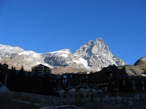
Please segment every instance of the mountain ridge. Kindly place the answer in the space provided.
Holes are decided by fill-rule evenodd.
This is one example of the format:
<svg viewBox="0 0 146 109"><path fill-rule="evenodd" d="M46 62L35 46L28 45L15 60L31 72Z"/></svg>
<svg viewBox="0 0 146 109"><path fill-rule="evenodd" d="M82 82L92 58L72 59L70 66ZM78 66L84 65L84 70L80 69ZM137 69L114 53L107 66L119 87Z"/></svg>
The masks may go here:
<svg viewBox="0 0 146 109"><path fill-rule="evenodd" d="M101 38L98 38L94 41L92 40L83 45L73 53L69 50L71 49L63 49L56 51L44 53L37 53L33 51L26 51L23 49L19 47L13 47L8 45L4 45L0 44L0 62L2 63L6 63L11 67L13 66L18 68L18 69L22 67L20 66L23 66L25 70L29 70L30 71L32 66L34 66L38 64L43 64L53 69L54 68L64 67L64 68L68 66L70 68L84 69L84 71L98 71L102 69L104 67L106 67L113 64L117 66L126 64L121 60L121 59L113 55L111 51L110 51L108 47Z"/></svg>

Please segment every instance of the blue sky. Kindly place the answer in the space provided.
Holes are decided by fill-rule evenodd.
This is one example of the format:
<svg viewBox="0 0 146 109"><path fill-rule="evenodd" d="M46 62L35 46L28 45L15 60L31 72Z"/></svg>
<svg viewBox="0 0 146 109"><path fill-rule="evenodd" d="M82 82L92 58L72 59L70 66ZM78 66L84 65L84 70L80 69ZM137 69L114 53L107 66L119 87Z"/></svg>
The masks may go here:
<svg viewBox="0 0 146 109"><path fill-rule="evenodd" d="M69 48L73 53L82 45L86 43L90 40L94 40L100 36L109 47L113 54L124 60L128 64L132 64L141 57L146 55L146 48L145 44L146 40L146 0L0 0L0 43L9 45L14 46L18 46L26 50L32 50L40 53L59 50L65 48Z"/></svg>

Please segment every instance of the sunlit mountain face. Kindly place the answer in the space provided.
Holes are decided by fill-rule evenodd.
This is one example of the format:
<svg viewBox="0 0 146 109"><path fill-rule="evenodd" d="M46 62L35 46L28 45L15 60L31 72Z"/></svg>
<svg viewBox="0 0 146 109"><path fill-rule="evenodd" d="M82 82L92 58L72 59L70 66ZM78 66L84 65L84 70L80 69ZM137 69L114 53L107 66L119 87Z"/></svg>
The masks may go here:
<svg viewBox="0 0 146 109"><path fill-rule="evenodd" d="M10 69L12 66L18 68L16 69L20 69L22 65L23 66L25 70L31 71L32 66L34 66L38 64L43 64L53 69L64 69L59 72L60 73L74 72L83 71L98 71L102 69L104 67L108 67L106 66L113 65L120 66L125 64L121 59L113 55L111 51L110 51L108 47L101 38L98 38L94 41L90 41L80 47L75 53L70 53L72 52L68 49L63 49L56 51L45 53L37 53L33 51L27 51L19 47L14 47L7 45L0 45L0 62L3 63L7 63L9 66ZM68 70L63 70L66 68Z"/></svg>

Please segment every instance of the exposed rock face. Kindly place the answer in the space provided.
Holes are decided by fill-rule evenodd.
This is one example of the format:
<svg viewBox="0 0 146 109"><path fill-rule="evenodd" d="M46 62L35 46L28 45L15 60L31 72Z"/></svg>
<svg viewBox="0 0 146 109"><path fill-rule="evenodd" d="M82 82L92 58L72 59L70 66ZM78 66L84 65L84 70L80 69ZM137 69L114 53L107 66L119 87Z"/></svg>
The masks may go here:
<svg viewBox="0 0 146 109"><path fill-rule="evenodd" d="M42 54L45 62L53 66L67 66L74 63L72 63L73 58L74 60L75 58L72 53L71 53L69 49L62 49L62 50L51 52L44 54Z"/></svg>
<svg viewBox="0 0 146 109"><path fill-rule="evenodd" d="M78 57L79 59L80 57L87 61L87 65L89 69L91 69L95 71L101 70L104 67L106 67L110 65L114 65L113 64L118 66L120 65L124 65L124 62L120 59L113 55L111 51L110 51L108 47L101 38L97 38L96 41L90 41L86 44L82 46L76 51L74 55Z"/></svg>
<svg viewBox="0 0 146 109"><path fill-rule="evenodd" d="M136 63L134 65L143 70L146 70L146 56L143 57L136 61Z"/></svg>
<svg viewBox="0 0 146 109"><path fill-rule="evenodd" d="M9 66L10 69L12 66L16 67L16 69L20 69L21 67L22 66L23 66L25 70L31 70L31 67L41 63L43 64L47 64L43 62L42 59L41 54L33 52L34 51L26 51L18 47L12 47L8 45L0 45L0 62L3 63L7 63Z"/></svg>
<svg viewBox="0 0 146 109"><path fill-rule="evenodd" d="M41 53L36 53L32 51L26 51L18 47L13 47L6 45L0 45L0 62L2 63L6 63L10 66L9 67L13 66L19 69L23 64L24 69L27 70L31 70L31 67L36 65L39 64L44 64L48 66L49 67L54 68L56 69L60 67L66 69L66 71L64 70L63 69L61 73L70 72L69 69L77 69L74 71L98 71L102 69L104 67L106 67L113 64L117 66L121 65L125 65L123 61L112 54L108 47L101 38L99 38L94 41L90 41L86 44L80 47L75 53L71 53L69 49L64 49L57 51L45 53L39 54Z"/></svg>

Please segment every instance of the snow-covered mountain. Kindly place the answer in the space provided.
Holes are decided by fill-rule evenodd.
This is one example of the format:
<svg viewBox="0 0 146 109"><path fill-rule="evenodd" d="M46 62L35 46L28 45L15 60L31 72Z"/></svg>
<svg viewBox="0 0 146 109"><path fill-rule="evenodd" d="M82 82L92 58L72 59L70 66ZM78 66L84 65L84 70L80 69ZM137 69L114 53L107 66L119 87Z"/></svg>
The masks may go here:
<svg viewBox="0 0 146 109"><path fill-rule="evenodd" d="M44 53L37 53L33 51L26 51L19 47L14 47L7 45L0 45L0 62L2 63L6 63L11 67L13 66L19 69L23 64L24 69L29 70L31 70L31 67L36 65L39 64L43 64L49 67L57 69L57 68L61 67L65 68L70 67L76 69L84 69L84 71L98 71L102 69L104 67L106 67L114 64L118 66L120 65L124 65L124 62L120 59L113 55L111 51L108 48L108 47L101 38L98 38L94 41L90 41L86 44L80 47L75 53L70 53L72 52L68 49L64 49L52 52Z"/></svg>
<svg viewBox="0 0 146 109"><path fill-rule="evenodd" d="M96 70L94 71L100 70L104 67L106 67L110 65L114 65L113 64L118 66L120 65L124 65L124 62L120 59L113 55L111 51L110 51L108 47L101 38L98 38L94 41L90 41L86 44L80 47L80 48L73 54L79 58L81 58L87 61L87 65L89 69L90 68L92 70Z"/></svg>

